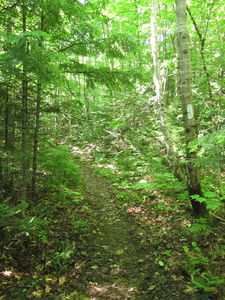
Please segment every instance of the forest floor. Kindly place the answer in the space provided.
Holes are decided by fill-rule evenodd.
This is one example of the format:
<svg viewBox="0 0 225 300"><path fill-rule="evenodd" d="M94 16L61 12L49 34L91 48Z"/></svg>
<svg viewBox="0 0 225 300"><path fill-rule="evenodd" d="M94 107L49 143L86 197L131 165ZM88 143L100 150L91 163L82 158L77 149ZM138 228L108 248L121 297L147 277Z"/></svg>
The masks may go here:
<svg viewBox="0 0 225 300"><path fill-rule="evenodd" d="M218 244L225 249L224 242L223 224L218 224L211 232L189 232L190 225L196 221L185 203L177 203L176 199L166 196L160 192L153 194L139 190L134 193L117 187L113 181L99 174L90 160L78 158L78 164L82 171L83 188L81 194L77 193L80 198L78 202L68 201L63 204L52 204L48 209L49 213L46 232L40 230L41 243L31 239L14 249L9 246L3 252L1 260L1 283L0 300L38 299L61 300L72 299L83 300L87 299L96 300L112 299L151 300L173 299L190 300L225 299L225 291L221 280L225 278L224 270L225 264L223 251L216 251Z"/></svg>
<svg viewBox="0 0 225 300"><path fill-rule="evenodd" d="M190 269L201 271L199 267L203 263L205 258L202 252L210 245L209 235L198 237L186 230L194 219L189 209L177 209L177 204L175 200L155 192L155 196L151 196L141 203L136 194L123 202L124 193L121 201L121 192L108 180L94 172L93 168L85 162L80 164L83 171L83 179L85 183L85 201L89 211L88 221L92 229L91 237L87 241L85 253L87 257L81 277L86 279L87 288L86 293L91 300L104 299L135 299L139 300L162 299L205 299L225 299L216 288L212 289L213 293L195 289L191 281ZM200 250L194 251L190 250L191 254L187 256L184 250L192 244ZM191 265L194 258L197 262Z"/></svg>

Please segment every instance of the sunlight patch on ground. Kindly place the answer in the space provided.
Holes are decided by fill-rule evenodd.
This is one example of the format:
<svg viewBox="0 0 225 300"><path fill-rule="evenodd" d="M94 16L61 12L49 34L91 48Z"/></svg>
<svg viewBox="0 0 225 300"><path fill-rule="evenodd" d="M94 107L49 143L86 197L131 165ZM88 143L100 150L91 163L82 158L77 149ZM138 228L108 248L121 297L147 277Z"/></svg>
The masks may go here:
<svg viewBox="0 0 225 300"><path fill-rule="evenodd" d="M29 273L21 272L15 272L8 270L4 270L6 271L0 272L0 274L6 277L10 277L15 276L16 279L17 277L17 279L21 277L27 276L31 276L30 275Z"/></svg>
<svg viewBox="0 0 225 300"><path fill-rule="evenodd" d="M102 168L106 168L114 170L116 170L116 166L112 164L97 164L97 167Z"/></svg>
<svg viewBox="0 0 225 300"><path fill-rule="evenodd" d="M143 213L143 211L141 207L130 207L126 210L129 212L136 213Z"/></svg>
<svg viewBox="0 0 225 300"><path fill-rule="evenodd" d="M100 298L98 297L107 297L107 299L116 299L118 300L127 299L127 297L131 297L133 295L137 292L137 289L134 287L129 287L119 286L115 284L109 285L103 285L96 283L91 283L89 286L89 295L91 296L90 300L96 300Z"/></svg>
<svg viewBox="0 0 225 300"><path fill-rule="evenodd" d="M76 146L73 146L71 149L71 153L75 155L77 154L81 154L84 155L85 159L85 160L90 159L93 157L89 154L94 150L92 149L98 150L99 148L99 147L93 144L89 144L89 146L84 148L80 148Z"/></svg>

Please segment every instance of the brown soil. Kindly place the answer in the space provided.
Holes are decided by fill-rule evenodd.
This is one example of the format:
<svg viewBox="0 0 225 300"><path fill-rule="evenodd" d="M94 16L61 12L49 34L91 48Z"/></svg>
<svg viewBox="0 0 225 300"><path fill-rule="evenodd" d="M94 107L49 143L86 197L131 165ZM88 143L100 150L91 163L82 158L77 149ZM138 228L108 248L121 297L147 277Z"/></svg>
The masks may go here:
<svg viewBox="0 0 225 300"><path fill-rule="evenodd" d="M85 300L129 299L134 300L152 300L173 299L190 300L225 299L223 286L210 283L209 291L196 287L191 280L190 272L192 266L200 274L206 274L208 266L221 278L225 277L223 271L225 266L222 253L215 254L217 238L221 239L220 244L225 242L222 238L222 225L218 225L212 233L197 235L189 232L189 224L195 220L187 208L187 203L178 204L176 199L172 199L159 192L149 195L138 191L139 197L123 189L122 199L127 201L121 201L121 189L116 188L111 181L99 175L90 165L88 161L84 162L80 161L79 164L82 170L83 187L82 198L78 204L68 201L65 205L56 203L54 207L49 207L49 216L45 216L49 222L46 229L48 241L41 243L30 239L26 245L17 243L17 248L5 248L1 260L1 282L0 300L14 300L35 299L64 300L68 299ZM193 247L193 241L200 248L201 253ZM210 257L212 261L203 262L205 257Z"/></svg>

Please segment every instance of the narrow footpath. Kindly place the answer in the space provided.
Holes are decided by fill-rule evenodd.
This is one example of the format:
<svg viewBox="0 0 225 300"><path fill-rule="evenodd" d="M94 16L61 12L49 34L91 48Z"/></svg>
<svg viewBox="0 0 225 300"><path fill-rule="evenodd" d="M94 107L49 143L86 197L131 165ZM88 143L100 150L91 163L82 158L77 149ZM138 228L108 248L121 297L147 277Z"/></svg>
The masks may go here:
<svg viewBox="0 0 225 300"><path fill-rule="evenodd" d="M212 231L198 234L190 230L190 224L195 224L194 218L187 210L186 204L162 191L142 189L118 189L111 180L101 175L86 157L77 156L76 159L81 171L81 182L66 194L62 187L56 188L50 193L43 194L36 207L37 212L41 212L37 223L26 240L12 244L5 244L0 262L0 300L18 300L31 299L54 300L154 300L224 300L224 287L223 282L224 272L224 226L215 226ZM14 225L11 231L19 236Z"/></svg>
<svg viewBox="0 0 225 300"><path fill-rule="evenodd" d="M154 258L152 254L153 249L150 245L150 242L145 240L142 228L127 211L126 208L119 205L114 186L109 183L105 178L99 177L87 164L83 163L81 167L83 171L82 178L85 183L84 201L87 205L85 215L90 214L86 219L90 231L84 239L83 253L86 258L86 263L82 270L82 278L86 280L87 288L86 294L93 300L102 299L139 299L141 300L160 299L154 296L158 289L154 287L153 280L157 267L154 262Z"/></svg>

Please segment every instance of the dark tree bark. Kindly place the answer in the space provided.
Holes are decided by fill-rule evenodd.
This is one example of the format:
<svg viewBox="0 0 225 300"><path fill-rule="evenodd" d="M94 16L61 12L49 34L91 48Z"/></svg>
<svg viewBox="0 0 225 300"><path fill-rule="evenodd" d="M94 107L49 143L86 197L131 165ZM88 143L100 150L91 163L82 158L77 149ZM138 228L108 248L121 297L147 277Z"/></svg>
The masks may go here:
<svg viewBox="0 0 225 300"><path fill-rule="evenodd" d="M37 158L38 150L39 132L39 121L40 117L41 99L41 92L42 88L41 83L38 83L37 86L37 94L36 107L35 122L34 135L33 154L33 161L32 180L32 199L35 200L36 198L36 191L37 173Z"/></svg>
<svg viewBox="0 0 225 300"><path fill-rule="evenodd" d="M37 159L38 149L39 135L40 119L41 101L42 85L40 81L40 79L38 79L37 88L36 108L35 117L34 137L33 148L33 161L32 180L32 197L33 201L36 200L36 192L37 172ZM40 30L43 31L44 31L44 12L42 9L41 14L41 21ZM39 46L42 47L42 41L40 41Z"/></svg>
<svg viewBox="0 0 225 300"><path fill-rule="evenodd" d="M22 175L22 182L21 189L22 187L21 200L22 204L26 204L25 203L27 199L27 191L28 169L28 153L27 149L28 145L27 140L28 142L28 89L28 85L27 68L25 56L26 56L27 48L27 44L25 39L24 44L24 56L22 74L22 102L21 104L22 120L21 124L22 128L22 144L21 148L22 156L22 163L21 167ZM22 11L23 23L23 32L26 32L26 4L24 0L23 5ZM24 205L24 209L22 212L24 216L25 214L25 207Z"/></svg>

